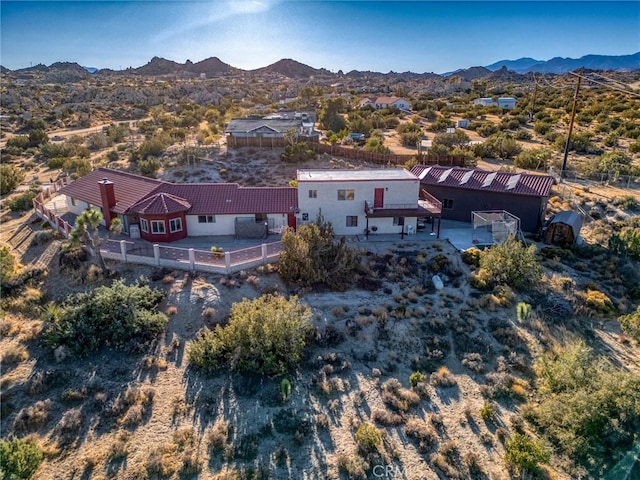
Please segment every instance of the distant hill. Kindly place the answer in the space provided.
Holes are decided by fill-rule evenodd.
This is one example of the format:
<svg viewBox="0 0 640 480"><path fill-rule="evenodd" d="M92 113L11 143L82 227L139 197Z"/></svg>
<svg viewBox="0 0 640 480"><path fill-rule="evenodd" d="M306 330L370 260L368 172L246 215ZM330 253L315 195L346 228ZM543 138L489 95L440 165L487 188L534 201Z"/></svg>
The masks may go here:
<svg viewBox="0 0 640 480"><path fill-rule="evenodd" d="M485 77L491 74L491 70L485 67L477 66L466 69L461 69L443 74L443 76L448 77L457 76L465 80L472 80Z"/></svg>
<svg viewBox="0 0 640 480"><path fill-rule="evenodd" d="M268 66L250 71L252 73L262 74L269 73L275 73L280 74L289 78L307 77L324 74L331 74L327 69L316 69L314 68L291 59L283 59Z"/></svg>
<svg viewBox="0 0 640 480"><path fill-rule="evenodd" d="M88 72L92 74L95 74L99 69L95 67L88 67L84 66L83 68Z"/></svg>
<svg viewBox="0 0 640 480"><path fill-rule="evenodd" d="M241 72L241 70L231 66L223 62L217 57L211 57L191 65L186 71L199 74L203 73L207 75L215 75Z"/></svg>
<svg viewBox="0 0 640 480"><path fill-rule="evenodd" d="M546 61L541 61L530 58L522 58L515 60L502 60L486 67L489 70L495 71L503 67L518 73L525 73L532 72L560 74L581 68L593 70L626 71L636 70L640 69L640 52L634 54L618 56L598 55L588 55L575 59L571 58L555 57Z"/></svg>
<svg viewBox="0 0 640 480"><path fill-rule="evenodd" d="M133 73L141 75L153 75L151 76L167 75L183 70L184 66L176 62L155 56L145 65L131 70Z"/></svg>

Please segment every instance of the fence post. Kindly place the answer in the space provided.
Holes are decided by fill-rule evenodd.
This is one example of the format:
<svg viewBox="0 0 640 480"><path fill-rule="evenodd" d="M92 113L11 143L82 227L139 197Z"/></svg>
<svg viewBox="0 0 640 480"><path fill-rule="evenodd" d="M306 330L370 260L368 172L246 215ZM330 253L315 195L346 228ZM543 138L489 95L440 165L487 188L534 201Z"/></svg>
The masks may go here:
<svg viewBox="0 0 640 480"><path fill-rule="evenodd" d="M262 245L261 243L262 258L263 264L266 264L267 262L267 245L263 243Z"/></svg>
<svg viewBox="0 0 640 480"><path fill-rule="evenodd" d="M230 252L226 251L228 252L224 252L225 260L226 273L231 273L231 263Z"/></svg>
<svg viewBox="0 0 640 480"><path fill-rule="evenodd" d="M160 248L159 244L153 244L153 249L155 262L158 267L160 264L160 252L159 248Z"/></svg>
<svg viewBox="0 0 640 480"><path fill-rule="evenodd" d="M194 248L189 248L188 250L189 262L191 271L195 271L195 252Z"/></svg>
<svg viewBox="0 0 640 480"><path fill-rule="evenodd" d="M127 261L126 242L125 240L120 240L120 246L122 261L125 262Z"/></svg>

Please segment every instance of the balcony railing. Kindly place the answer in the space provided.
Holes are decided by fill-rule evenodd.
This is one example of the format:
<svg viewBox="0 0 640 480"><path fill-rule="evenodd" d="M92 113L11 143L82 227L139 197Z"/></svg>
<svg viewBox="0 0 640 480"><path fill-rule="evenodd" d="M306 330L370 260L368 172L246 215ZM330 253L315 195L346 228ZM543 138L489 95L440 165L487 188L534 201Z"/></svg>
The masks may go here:
<svg viewBox="0 0 640 480"><path fill-rule="evenodd" d="M381 206L376 206L371 202L365 200L365 213L373 213L374 211L387 210L405 210L418 209L420 204L416 203L385 203Z"/></svg>

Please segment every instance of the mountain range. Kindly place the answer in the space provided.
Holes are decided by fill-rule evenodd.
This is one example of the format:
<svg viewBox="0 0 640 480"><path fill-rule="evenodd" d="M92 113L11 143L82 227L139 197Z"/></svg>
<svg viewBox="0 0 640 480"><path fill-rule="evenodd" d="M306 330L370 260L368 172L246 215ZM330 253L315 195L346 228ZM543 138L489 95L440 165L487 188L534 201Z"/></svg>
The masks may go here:
<svg viewBox="0 0 640 480"><path fill-rule="evenodd" d="M148 63L140 67L117 71L92 67L80 67L77 63L57 62L48 67L42 64L14 71L18 73L51 73L61 69L73 71L74 76L109 74L133 74L145 76L157 76L175 74L218 76L219 75L235 75L243 73L268 74L277 74L292 78L306 78L316 75L333 75L329 70L322 68L314 68L291 59L283 59L268 66L252 70L243 70L225 63L217 57L211 57L196 63L187 60L184 64L154 56ZM634 54L618 56L598 55L587 55L577 59L557 57L544 61L526 57L514 60L502 60L486 66L476 66L442 74L443 77L458 76L467 80L489 76L505 75L509 72L523 74L531 72L561 74L581 68L593 70L618 71L640 70L640 51ZM377 72L350 71L346 75L351 77L364 76ZM402 76L439 76L432 73L418 74L406 71ZM11 71L0 66L1 73L8 73ZM344 75L340 70L337 75Z"/></svg>

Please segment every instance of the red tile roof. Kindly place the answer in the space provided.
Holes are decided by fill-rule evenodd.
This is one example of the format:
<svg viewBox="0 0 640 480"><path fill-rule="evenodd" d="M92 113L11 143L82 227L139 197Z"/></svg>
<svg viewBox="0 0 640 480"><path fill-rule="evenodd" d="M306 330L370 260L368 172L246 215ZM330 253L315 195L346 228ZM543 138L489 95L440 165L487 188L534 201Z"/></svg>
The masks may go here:
<svg viewBox="0 0 640 480"><path fill-rule="evenodd" d="M123 213L132 205L151 193L163 183L161 181L125 172L103 168L99 168L74 181L60 190L61 193L73 198L89 203L96 206L101 206L102 202L98 182L106 178L114 183L114 189L116 201L116 205L112 210L117 213Z"/></svg>
<svg viewBox="0 0 640 480"><path fill-rule="evenodd" d="M129 208L128 211L129 211L141 214L167 214L187 211L192 206L189 202L183 199L170 194L161 192L159 193L153 194L141 200Z"/></svg>
<svg viewBox="0 0 640 480"><path fill-rule="evenodd" d="M114 183L116 206L113 211L117 213L125 213L129 211L135 211L139 213L168 213L187 210L187 214L197 215L210 214L290 213L297 207L297 189L292 187L242 187L237 184L219 183L194 184L165 182L111 169L100 168L80 178L60 190L61 193L96 206L101 206L101 198L98 182L106 178Z"/></svg>
<svg viewBox="0 0 640 480"><path fill-rule="evenodd" d="M518 195L548 197L552 186L555 182L554 178L548 175L540 175L524 173L492 172L481 170L456 167L417 165L412 168L411 172L419 178L422 185L439 185L454 188L461 188L474 190L500 192Z"/></svg>
<svg viewBox="0 0 640 480"><path fill-rule="evenodd" d="M161 190L186 199L192 204L188 214L200 215L207 214L244 214L267 213L290 213L297 207L297 189L292 187L263 187L259 188L241 187L236 184L165 184Z"/></svg>

